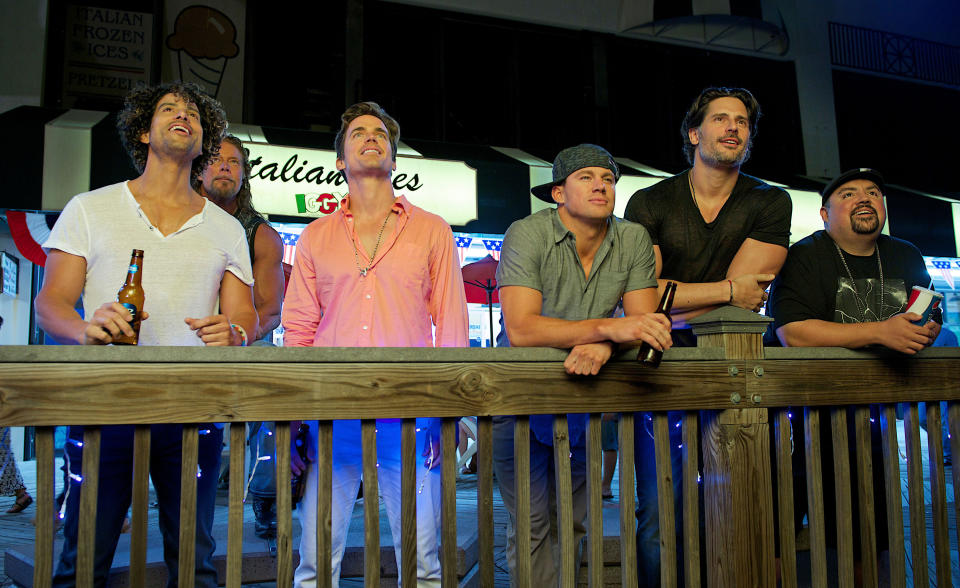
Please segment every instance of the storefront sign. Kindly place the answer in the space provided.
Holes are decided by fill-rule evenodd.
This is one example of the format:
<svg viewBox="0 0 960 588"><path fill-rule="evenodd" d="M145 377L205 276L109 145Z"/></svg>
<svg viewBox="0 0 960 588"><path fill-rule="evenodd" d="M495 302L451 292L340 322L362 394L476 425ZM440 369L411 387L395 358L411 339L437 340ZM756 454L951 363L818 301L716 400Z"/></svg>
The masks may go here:
<svg viewBox="0 0 960 588"><path fill-rule="evenodd" d="M150 76L153 22L153 16L149 13L84 6L69 5L66 7L63 93L65 106L73 106L77 100L93 96L122 97L131 91L138 83L149 83Z"/></svg>
<svg viewBox="0 0 960 588"><path fill-rule="evenodd" d="M346 181L337 169L335 151L286 147L248 141L245 145L250 151L251 187L255 209L266 214L309 217L321 217L336 211L340 201L348 192ZM400 155L397 159L397 169L391 177L395 193L405 195L410 202L442 217L451 225L463 225L477 218L477 195L476 170L459 161L436 160Z"/></svg>

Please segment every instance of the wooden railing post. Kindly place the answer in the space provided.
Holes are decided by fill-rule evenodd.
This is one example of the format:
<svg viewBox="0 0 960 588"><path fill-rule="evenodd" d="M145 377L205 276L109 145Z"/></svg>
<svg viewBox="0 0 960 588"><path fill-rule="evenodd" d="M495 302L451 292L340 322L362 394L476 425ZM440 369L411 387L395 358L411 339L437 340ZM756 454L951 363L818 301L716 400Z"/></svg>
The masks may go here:
<svg viewBox="0 0 960 588"><path fill-rule="evenodd" d="M745 407L719 411L704 411L701 416L706 524L706 552L708 587L775 586L775 556L769 425L767 408L753 408L755 399L743 397L746 393L731 398L731 402ZM726 360L763 359L762 335L772 319L737 307L726 306L690 320L699 347L719 347L724 349ZM760 377L750 373L741 375L745 378ZM737 377L736 370L731 369L731 377Z"/></svg>

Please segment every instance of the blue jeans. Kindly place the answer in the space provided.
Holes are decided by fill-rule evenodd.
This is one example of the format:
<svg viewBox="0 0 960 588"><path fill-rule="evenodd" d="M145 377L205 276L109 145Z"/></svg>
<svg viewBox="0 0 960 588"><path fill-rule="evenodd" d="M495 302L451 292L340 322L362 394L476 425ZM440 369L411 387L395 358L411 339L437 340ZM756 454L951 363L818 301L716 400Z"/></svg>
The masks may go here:
<svg viewBox="0 0 960 588"><path fill-rule="evenodd" d="M640 587L660 587L660 534L656 466L654 446L652 418L650 413L635 413L634 441L637 494L637 513L638 523L636 540L637 544L638 578ZM682 429L675 425L680 422L681 413L672 412L668 414L669 423L672 476L674 488L674 509L676 525L678 581L681 585L683 580L682 525L681 491L682 475L682 452L676 448L682 443Z"/></svg>
<svg viewBox="0 0 960 588"><path fill-rule="evenodd" d="M134 426L121 425L101 427L100 473L97 503L94 566L94 586L106 585L123 522L131 502L132 491ZM179 522L182 425L163 424L151 426L150 472L160 509L159 525L163 540L165 561L168 571L168 587L177 586L178 577ZM200 426L198 461L200 472L197 482L197 497L196 571L195 586L217 587L217 575L212 561L215 545L212 535L212 528L223 434L222 429L206 424ZM71 477L64 528L63 548L53 581L54 586L75 586L79 505L82 483ZM72 475L82 476L82 448L69 440L82 441L84 427L71 425L66 450Z"/></svg>
<svg viewBox="0 0 960 588"><path fill-rule="evenodd" d="M276 468L275 461L276 457L275 436L275 422L249 422L250 429L247 440L249 447L250 461L252 472L249 479L249 493L257 498L276 499ZM259 459L265 456L270 456L268 460Z"/></svg>

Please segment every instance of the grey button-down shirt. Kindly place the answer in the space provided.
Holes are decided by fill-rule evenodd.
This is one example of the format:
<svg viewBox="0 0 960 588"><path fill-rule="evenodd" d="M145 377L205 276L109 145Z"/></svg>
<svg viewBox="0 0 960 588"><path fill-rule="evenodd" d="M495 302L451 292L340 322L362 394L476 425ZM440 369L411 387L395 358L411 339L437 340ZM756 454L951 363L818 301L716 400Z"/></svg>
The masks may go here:
<svg viewBox="0 0 960 588"><path fill-rule="evenodd" d="M563 225L556 208L542 210L512 224L505 235L497 272L497 286L523 286L540 291L543 299L541 312L543 316L572 320L580 320L612 317L625 292L657 286L655 271L655 257L650 237L643 226L611 216L606 234L594 258L589 277L585 275L576 247L576 237ZM531 425L537 438L543 443L552 444L552 417L546 415L545 428L532 417ZM582 431L582 425L571 418L569 434L572 444ZM497 346L510 346L505 328L501 328Z"/></svg>

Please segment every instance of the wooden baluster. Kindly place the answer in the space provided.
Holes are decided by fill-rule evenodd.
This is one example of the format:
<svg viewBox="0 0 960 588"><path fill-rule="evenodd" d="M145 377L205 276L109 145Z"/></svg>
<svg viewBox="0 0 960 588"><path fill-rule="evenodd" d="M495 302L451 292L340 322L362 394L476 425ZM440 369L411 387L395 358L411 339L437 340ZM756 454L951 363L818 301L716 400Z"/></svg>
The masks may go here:
<svg viewBox="0 0 960 588"><path fill-rule="evenodd" d="M839 583L840 588L854 588L854 570L851 487L846 407L830 409L833 449L835 491L837 544Z"/></svg>
<svg viewBox="0 0 960 588"><path fill-rule="evenodd" d="M494 560L493 556L494 542L493 509L493 481L492 418L488 416L479 416L477 424L477 455L478 477L477 481L478 505L479 565L479 586L494 586Z"/></svg>
<svg viewBox="0 0 960 588"><path fill-rule="evenodd" d="M657 486L660 539L660 582L662 587L669 588L677 586L677 568L675 502L671 453L669 424L667 413L657 411L653 416L653 423Z"/></svg>
<svg viewBox="0 0 960 588"><path fill-rule="evenodd" d="M881 407L881 432L883 448L884 481L888 527L891 587L904 588L906 584L905 543L904 535L899 452L896 423L896 405L888 404Z"/></svg>
<svg viewBox="0 0 960 588"><path fill-rule="evenodd" d="M417 467L416 434L416 420L408 418L402 420L401 429L401 529L402 533L401 550L401 567L400 571L401 585L406 586L415 586L417 582L417 511L416 507L417 499L416 476ZM425 437L430 436L428 431Z"/></svg>
<svg viewBox="0 0 960 588"><path fill-rule="evenodd" d="M571 478L570 449L567 418L565 414L554 415L553 430L553 437L557 518L557 524L559 539L560 571L559 578L561 588L573 588L576 584L575 555L573 529L573 491Z"/></svg>
<svg viewBox="0 0 960 588"><path fill-rule="evenodd" d="M333 421L321 420L318 424L317 436L318 440L317 451L317 461L309 467L316 467L318 476L316 531L317 585L322 588L334 588L332 584L332 559L331 548L332 540L331 536L332 530L332 443Z"/></svg>
<svg viewBox="0 0 960 588"><path fill-rule="evenodd" d="M777 482L779 521L781 588L797 588L796 533L794 517L792 453L794 449L793 444L792 425L789 409L780 409L775 412L775 430L777 465Z"/></svg>
<svg viewBox="0 0 960 588"><path fill-rule="evenodd" d="M82 476L78 528L78 540L76 567L76 581L79 588L93 587L94 574L95 540L100 457L101 447L101 427L89 426L84 428L82 467Z"/></svg>
<svg viewBox="0 0 960 588"><path fill-rule="evenodd" d="M150 449L151 441L149 425L136 425L134 433L133 464L134 464L132 494L131 532L129 560L130 564L130 586L145 586L145 578L147 543L147 529L149 494Z"/></svg>
<svg viewBox="0 0 960 588"><path fill-rule="evenodd" d="M699 470L699 448L698 413L694 411L685 411L682 422L682 465L683 469L682 490L683 529L685 584L688 588L701 586L700 567L700 541L699 496L700 475Z"/></svg>
<svg viewBox="0 0 960 588"><path fill-rule="evenodd" d="M948 587L952 585L949 543L949 535L944 466L940 402L926 402L930 482L934 535L935 557L938 588Z"/></svg>
<svg viewBox="0 0 960 588"><path fill-rule="evenodd" d="M36 427L36 477L37 487L36 526L34 552L33 586L40 588L49 588L52 583L53 528L55 517L59 517L59 513L54 513L54 471L55 467L54 444L54 427Z"/></svg>
<svg viewBox="0 0 960 588"><path fill-rule="evenodd" d="M456 434L459 418L445 417L442 422L442 444L441 453L442 459L441 498L441 583L444 588L455 588L459 585L458 578L456 515L456 467L457 463L456 448Z"/></svg>
<svg viewBox="0 0 960 588"><path fill-rule="evenodd" d="M379 488L377 470L376 420L366 419L361 421L361 427L363 472L364 522L365 539L364 556L364 584L366 588L380 588L380 561Z"/></svg>
<svg viewBox="0 0 960 588"><path fill-rule="evenodd" d="M603 555L603 542L604 538L602 508L602 444L601 440L602 414L598 413L589 414L586 435L587 492L588 508L587 550L588 582L590 588L602 588L604 560Z"/></svg>
<svg viewBox="0 0 960 588"><path fill-rule="evenodd" d="M820 440L820 422L818 410L807 407L804 411L805 447L808 505L808 519L810 535L811 570L812 582L813 586L827 586L826 546L822 478Z"/></svg>
<svg viewBox="0 0 960 588"><path fill-rule="evenodd" d="M247 477L245 471L246 433L246 423L240 422L234 422L229 425L229 448L228 529L226 575L226 588L239 588L242 582L243 530L244 507L243 498ZM273 462L263 462L257 467L274 467ZM256 463L251 463L251 468L255 467ZM266 427L267 423L263 422L261 426ZM136 586L141 584L131 583Z"/></svg>
<svg viewBox="0 0 960 588"><path fill-rule="evenodd" d="M532 582L531 576L530 499L530 441L529 416L519 414L515 419L514 436L515 503L516 507L516 527L515 531L516 565L514 581L517 588L531 588Z"/></svg>
<svg viewBox="0 0 960 588"><path fill-rule="evenodd" d="M292 550L292 504L291 465L290 466L292 435L297 434L291 430L289 421L277 421L274 426L276 455L275 465L276 469L277 553L277 586L291 586L293 579ZM269 461L265 463L269 467L274 467ZM307 467L317 467L314 463Z"/></svg>
<svg viewBox="0 0 960 588"><path fill-rule="evenodd" d="M907 403L904 420L905 442L907 456L908 494L910 517L910 536L912 560L911 562L915 586L929 586L929 576L927 554L926 527L923 484L922 461L917 403Z"/></svg>
<svg viewBox="0 0 960 588"><path fill-rule="evenodd" d="M618 450L620 478L620 528L628 532L621 532L621 585L626 586L634 586L638 585L636 534L634 530L636 526L636 516L635 512L636 504L636 487L634 453L635 449L634 444L635 413L622 413L620 417L618 441Z"/></svg>
<svg viewBox="0 0 960 588"><path fill-rule="evenodd" d="M190 586L194 584L196 567L195 552L195 542L197 526L196 510L197 502L197 482L199 433L197 424L183 424L182 431L181 477L179 545L179 554L178 573L180 586Z"/></svg>
<svg viewBox="0 0 960 588"><path fill-rule="evenodd" d="M960 460L960 402L954 401L948 402L948 427L950 438L951 454L951 458ZM955 518L955 525L958 536L958 543L960 543L960 463L951 467L952 479L953 483Z"/></svg>
<svg viewBox="0 0 960 588"><path fill-rule="evenodd" d="M854 416L858 485L859 510L860 516L859 524L861 549L862 586L878 586L878 576L874 486L870 416L870 409L866 406L859 406L854 409Z"/></svg>

